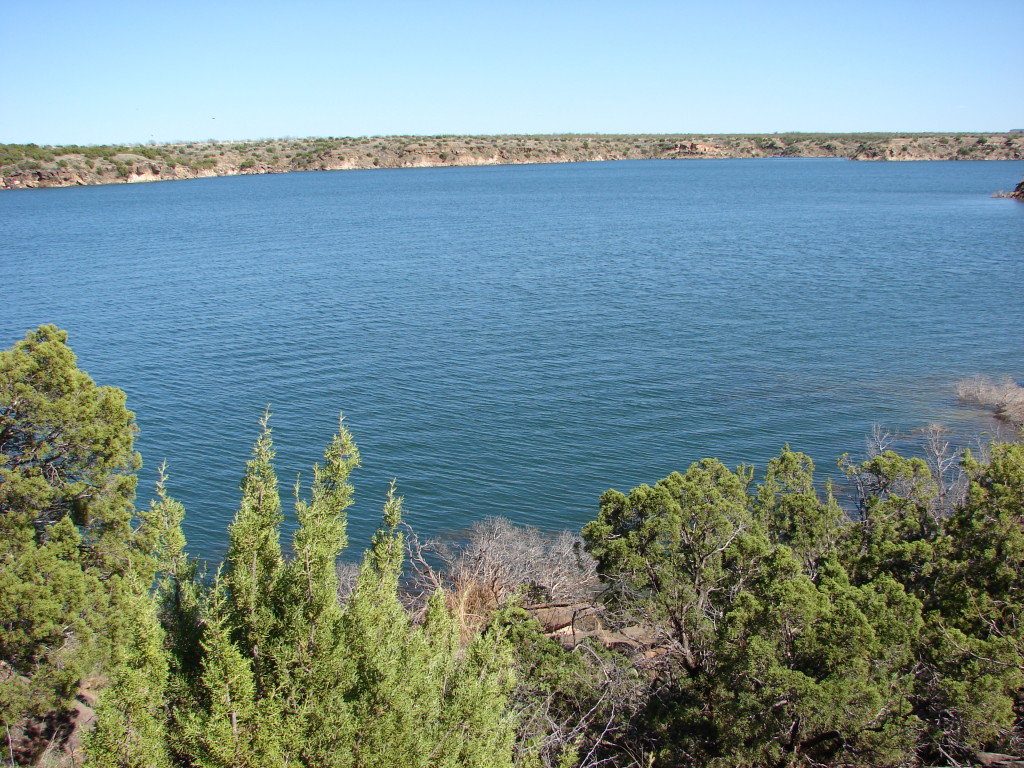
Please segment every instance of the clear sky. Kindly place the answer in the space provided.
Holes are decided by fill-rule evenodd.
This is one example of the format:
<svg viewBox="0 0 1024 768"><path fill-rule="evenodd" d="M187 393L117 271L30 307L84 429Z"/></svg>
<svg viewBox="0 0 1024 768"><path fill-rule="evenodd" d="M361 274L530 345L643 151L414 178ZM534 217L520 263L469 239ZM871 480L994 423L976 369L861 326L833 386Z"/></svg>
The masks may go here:
<svg viewBox="0 0 1024 768"><path fill-rule="evenodd" d="M410 134L589 133L704 133L909 131L1000 131L1024 127L1024 0L884 0L668 1L554 0L543 2L392 1L134 0L6 0L2 4L4 74L0 105L0 142L54 144Z"/></svg>

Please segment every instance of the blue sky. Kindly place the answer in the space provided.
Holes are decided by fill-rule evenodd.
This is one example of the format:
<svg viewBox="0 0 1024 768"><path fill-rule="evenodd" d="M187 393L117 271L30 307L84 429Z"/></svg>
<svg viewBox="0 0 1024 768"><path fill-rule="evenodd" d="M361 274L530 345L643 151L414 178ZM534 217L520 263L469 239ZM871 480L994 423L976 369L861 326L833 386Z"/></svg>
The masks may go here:
<svg viewBox="0 0 1024 768"><path fill-rule="evenodd" d="M4 82L0 112L0 141L53 144L409 134L942 131L1000 131L1024 127L1024 7L1022 0L990 0L984 3L902 0L851 2L613 2L602 0L554 2L276 2L140 2L9 0L4 4Z"/></svg>

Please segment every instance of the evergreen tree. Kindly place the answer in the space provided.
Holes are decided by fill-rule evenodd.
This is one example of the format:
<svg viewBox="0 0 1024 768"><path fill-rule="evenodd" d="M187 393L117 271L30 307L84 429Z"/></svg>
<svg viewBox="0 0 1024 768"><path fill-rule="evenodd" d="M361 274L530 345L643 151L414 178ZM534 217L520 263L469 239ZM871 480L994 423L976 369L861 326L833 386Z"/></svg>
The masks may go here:
<svg viewBox="0 0 1024 768"><path fill-rule="evenodd" d="M889 574L901 582L910 591L922 598L933 591L936 556L934 547L941 530L941 523L935 512L938 489L926 462L918 458L906 458L889 449L858 465L851 464L845 455L838 462L858 489L858 515L847 529L843 546L843 560L856 582L866 584L882 574Z"/></svg>
<svg viewBox="0 0 1024 768"><path fill-rule="evenodd" d="M280 527L283 519L276 475L273 468L273 451L268 411L261 420L262 433L255 445L241 486L242 496L240 508L229 528L229 544L226 560L225 584L230 596L229 608L240 648L252 661L257 694L263 696L275 686L274 671L267 666L273 663L268 658L267 640L279 629L279 607L274 600L283 566L280 543Z"/></svg>
<svg viewBox="0 0 1024 768"><path fill-rule="evenodd" d="M769 461L763 482L758 488L755 506L755 513L772 542L788 546L800 560L805 571L813 574L817 569L818 562L836 547L841 530L844 515L832 494L830 483L825 503L820 500L814 485L814 462L805 454L792 451L787 443L779 456Z"/></svg>
<svg viewBox="0 0 1024 768"><path fill-rule="evenodd" d="M806 764L839 764L886 765L900 764L913 759L919 723L912 717L909 701L915 645L921 624L920 604L887 576L866 587L854 587L834 558L823 565L817 583L800 571L800 565L787 548L777 546L748 590L741 593L727 614L719 641L717 670L701 689L707 728L716 735L706 757L712 763L776 766Z"/></svg>
<svg viewBox="0 0 1024 768"><path fill-rule="evenodd" d="M340 418L338 431L324 453L324 463L313 467L313 481L309 500L296 499L295 507L298 526L293 538L293 557L285 566L270 598L277 607L279 620L273 639L274 665L279 672L276 695L284 704L284 727L305 765L345 766L350 758L344 746L352 729L344 694L351 679L340 627L343 612L338 602L336 561L346 545L346 510L352 504L353 489L349 481L350 472L360 465L358 450Z"/></svg>
<svg viewBox="0 0 1024 768"><path fill-rule="evenodd" d="M169 665L168 704L172 707L189 699L191 687L196 686L201 673L203 621L201 615L201 608L208 591L195 560L190 560L185 550L186 542L180 526L186 514L183 506L167 494L165 467L162 467L157 485L157 499L144 518L148 522L143 528L152 544L158 567L155 576L154 597L161 626L164 633Z"/></svg>
<svg viewBox="0 0 1024 768"><path fill-rule="evenodd" d="M385 768L396 765L425 767L511 766L515 728L509 700L512 682L510 650L500 632L476 637L464 652L460 651L457 631L442 590L431 595L423 626L414 626L397 596L404 551L401 534L397 529L401 519L401 499L395 496L393 483L384 508L384 526L378 530L364 559L353 595L346 605L343 627L345 646L353 662L352 687L348 695L355 720L353 764L362 768Z"/></svg>
<svg viewBox="0 0 1024 768"><path fill-rule="evenodd" d="M310 501L296 499L295 509L298 526L293 539L294 556L289 564L284 587L287 591L287 600L292 610L289 626L294 663L302 664L304 659L325 649L325 643L317 641L333 632L340 614L337 598L336 560L347 545L347 525L346 510L352 504L353 489L349 481L350 472L359 466L359 454L349 432L339 419L339 430L324 454L324 464L314 466Z"/></svg>
<svg viewBox="0 0 1024 768"><path fill-rule="evenodd" d="M125 408L125 393L113 387L97 387L86 373L77 369L75 355L67 345L67 332L45 324L0 355L0 534L5 538L26 528L34 529L37 541L45 539L48 527L70 515L81 531L85 565L98 567L103 573L128 571L130 565L123 557L123 543L130 530L137 470L142 462L132 448L136 430L133 413Z"/></svg>
<svg viewBox="0 0 1024 768"><path fill-rule="evenodd" d="M165 698L168 670L168 661L164 643L164 635L156 613L156 604L148 590L136 583L124 585L112 605L123 621L122 631L111 639L114 650L111 666L113 670L109 686L102 692L97 711L97 724L86 745L89 765L99 768L163 768L170 766L170 756L167 744L167 714Z"/></svg>
<svg viewBox="0 0 1024 768"><path fill-rule="evenodd" d="M993 444L989 462L982 464L968 455L964 461L970 480L967 502L946 521L944 538L935 548L941 556L936 565L937 578L928 625L928 642L923 650L924 671L919 688L919 707L929 723L929 746L937 751L938 758L972 758L975 751L1001 751L1019 755L1024 748L1024 539L1024 444Z"/></svg>
<svg viewBox="0 0 1024 768"><path fill-rule="evenodd" d="M852 761L881 765L898 763L913 757L917 726L908 703L913 681L913 653L921 625L921 604L888 575L862 586L851 583L834 550L839 528L837 508L831 496L823 503L815 494L810 459L787 449L772 464L755 496L748 494L749 471L730 472L717 461L705 460L650 487L642 486L627 496L611 491L604 495L598 520L584 527L584 539L609 587L612 607L627 610L627 618L664 633L663 657L645 718L663 764L780 766Z"/></svg>
<svg viewBox="0 0 1024 768"><path fill-rule="evenodd" d="M0 571L0 653L5 673L0 678L0 719L10 727L27 715L40 716L65 706L74 696L78 682L102 658L104 618L107 612L107 598L104 586L95 573L83 567L79 559L83 539L69 517L51 525L43 542L37 542L31 527L14 530L0 542L4 566Z"/></svg>
<svg viewBox="0 0 1024 768"><path fill-rule="evenodd" d="M627 496L611 489L602 496L598 519L584 526L582 533L588 551L597 559L599 576L610 586L607 599L633 622L657 627L671 636L675 650L673 660L682 666L686 676L709 671L712 665L713 639L727 607L755 570L757 561L767 553L768 542L750 510L747 489L751 472L742 466L735 474L715 459L692 464L685 474L673 473L653 486L641 485Z"/></svg>
<svg viewBox="0 0 1024 768"><path fill-rule="evenodd" d="M393 483L384 510L384 526L376 532L363 560L355 588L346 605L342 629L345 650L352 662L351 685L347 697L351 702L355 723L353 750L354 764L360 768L374 768L400 764L410 766L421 765L434 746L431 731L436 728L441 708L429 713L426 700L429 671L422 665L423 639L414 636L406 613L398 599L397 591L403 556L401 533L396 530L400 520L401 500L395 496Z"/></svg>
<svg viewBox="0 0 1024 768"><path fill-rule="evenodd" d="M168 742L168 679L172 656L168 651L169 643L160 618L161 597L187 568L184 537L181 528L185 510L166 493L166 467L161 467L157 488L157 501L139 515L140 520L134 539L137 567L131 577L111 579L111 618L107 624L105 635L110 647L110 685L102 692L97 712L96 730L88 738L86 748L89 763L99 768L110 766L160 768L172 764Z"/></svg>
<svg viewBox="0 0 1024 768"><path fill-rule="evenodd" d="M346 545L346 516L359 454L343 423L314 472L308 500L296 493L297 527L290 557L280 551L281 508L268 413L246 469L223 572L210 584L184 552L183 508L168 495L162 470L155 502L134 517L134 419L118 391L96 386L76 366L63 332L45 325L0 356L0 717L7 726L65 707L86 673L108 678L86 746L88 766L255 768L286 765L326 768L466 768L473 766L612 764L624 754L632 764L732 766L884 766L972 761L978 751L1024 751L1024 445L993 445L989 462L964 459L970 483L967 501L948 516L926 462L885 451L860 464L840 461L860 493L857 514L845 522L830 490L818 495L811 458L785 447L752 493L752 470L706 459L653 485L602 495L599 517L584 528L585 545L597 560L611 621L640 625L655 646L632 660L585 646L567 654L515 605L503 606L484 632L462 643L444 590L431 594L421 623L402 605L402 501L392 486L353 591L345 603L338 602L336 560Z"/></svg>
<svg viewBox="0 0 1024 768"><path fill-rule="evenodd" d="M41 715L67 706L86 672L104 664L109 653L106 622L111 616L111 593L146 560L131 526L138 455L133 451L134 415L125 408L125 393L110 387L98 387L77 365L64 332L49 324L27 334L26 338L0 354L0 563L0 721L11 727L26 715Z"/></svg>
<svg viewBox="0 0 1024 768"><path fill-rule="evenodd" d="M258 768L284 765L280 742L281 733L273 700L257 700L251 664L233 642L225 589L219 578L203 605L202 671L199 683L193 690L196 699L189 708L178 714L179 749L189 765L205 768Z"/></svg>

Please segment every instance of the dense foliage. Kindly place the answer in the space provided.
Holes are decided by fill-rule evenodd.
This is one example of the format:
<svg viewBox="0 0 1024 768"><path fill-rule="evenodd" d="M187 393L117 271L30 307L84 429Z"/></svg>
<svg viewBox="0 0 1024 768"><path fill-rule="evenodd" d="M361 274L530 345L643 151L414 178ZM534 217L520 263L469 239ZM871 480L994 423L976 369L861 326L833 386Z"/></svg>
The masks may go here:
<svg viewBox="0 0 1024 768"><path fill-rule="evenodd" d="M1000 444L985 464L966 457L971 492L949 517L940 515L941 493L926 463L887 451L846 469L861 490L860 509L851 519L842 514L830 493L823 499L815 492L811 459L787 448L769 464L763 483L751 492L748 468L732 472L715 460L705 460L627 496L611 490L603 497L599 517L582 532L608 588L604 598L625 620L656 627L665 639L646 712L659 758L667 764L841 765L902 765L921 760L943 764L970 761L979 751L1021 752L1024 681L1024 550L1024 445Z"/></svg>
<svg viewBox="0 0 1024 768"><path fill-rule="evenodd" d="M0 718L8 724L24 713L42 715L71 698L79 681L110 649L119 618L111 606L133 590L130 578L151 568L139 531L132 528L135 473L140 461L133 450L134 415L126 409L124 392L108 387L98 387L78 368L63 331L44 325L0 356L0 640Z"/></svg>
<svg viewBox="0 0 1024 768"><path fill-rule="evenodd" d="M985 458L963 457L964 493L925 461L881 449L864 461L840 460L858 499L849 513L815 481L811 458L785 447L755 484L754 470L705 459L650 486L605 494L578 547L504 524L485 526L476 540L433 572L423 546L412 543L413 560L431 574L416 587L403 574L408 544L394 487L384 502L382 522L349 589L341 589L336 562L346 543L346 516L359 454L343 423L293 508L298 525L288 548L281 541L282 510L268 413L245 470L225 562L208 576L187 556L180 525L185 511L159 483L154 504L135 511L134 421L119 390L96 386L76 365L63 331L44 325L0 356L0 708L9 763L34 764L46 746L67 742L73 698L91 685L104 688L84 748L85 764L95 766L706 766L875 766L964 764L984 752L1022 753L1024 745L1024 445L996 443ZM556 632L536 618L568 607L588 620ZM601 588L579 589L595 569Z"/></svg>

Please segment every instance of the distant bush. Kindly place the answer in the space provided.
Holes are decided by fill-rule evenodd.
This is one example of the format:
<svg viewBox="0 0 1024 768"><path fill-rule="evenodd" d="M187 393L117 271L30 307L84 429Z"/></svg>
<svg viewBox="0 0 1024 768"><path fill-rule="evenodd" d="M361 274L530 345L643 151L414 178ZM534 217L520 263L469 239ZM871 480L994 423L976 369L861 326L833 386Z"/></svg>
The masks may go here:
<svg viewBox="0 0 1024 768"><path fill-rule="evenodd" d="M48 148L42 148L34 144L8 144L0 146L0 165L12 165L25 160L32 160L42 162L52 162L55 157L54 152Z"/></svg>

